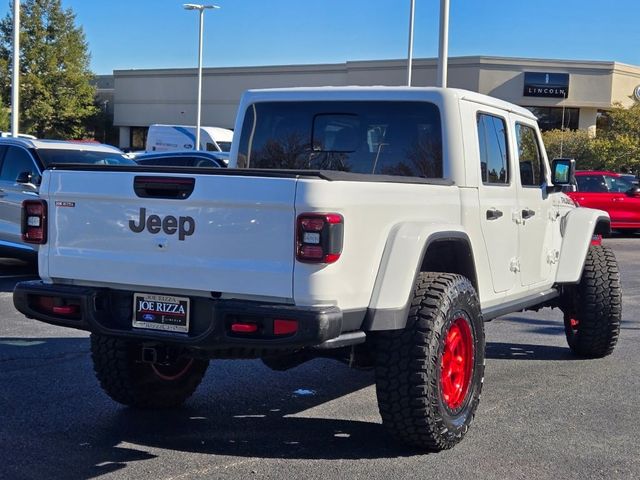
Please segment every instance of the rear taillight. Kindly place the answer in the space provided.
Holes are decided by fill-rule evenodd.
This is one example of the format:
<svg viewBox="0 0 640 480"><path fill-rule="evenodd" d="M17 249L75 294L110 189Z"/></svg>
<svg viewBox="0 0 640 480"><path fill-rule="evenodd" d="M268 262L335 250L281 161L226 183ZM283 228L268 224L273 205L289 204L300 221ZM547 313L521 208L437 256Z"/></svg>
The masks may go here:
<svg viewBox="0 0 640 480"><path fill-rule="evenodd" d="M341 215L332 213L328 214L305 213L298 216L297 221L297 240L296 257L298 261L309 263L323 263L327 264L336 262L342 253L343 243L344 221Z"/></svg>
<svg viewBox="0 0 640 480"><path fill-rule="evenodd" d="M22 238L24 242L36 244L45 244L47 240L47 203L43 200L27 200L23 202L22 215Z"/></svg>

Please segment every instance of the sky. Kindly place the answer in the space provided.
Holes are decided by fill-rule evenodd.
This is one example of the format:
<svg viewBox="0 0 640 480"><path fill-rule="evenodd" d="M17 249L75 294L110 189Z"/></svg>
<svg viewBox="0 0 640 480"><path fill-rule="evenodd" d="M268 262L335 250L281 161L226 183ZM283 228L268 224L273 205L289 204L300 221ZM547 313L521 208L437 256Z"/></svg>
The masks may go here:
<svg viewBox="0 0 640 480"><path fill-rule="evenodd" d="M209 67L333 63L349 61L407 58L410 0L217 0L221 9L205 13L203 65ZM449 48L449 56L479 55L576 60L605 60L640 65L640 0L451 0ZM85 33L91 55L91 70L97 74L111 74L113 70L193 67L197 65L198 29L198 13L184 10L180 0L62 0L63 7L72 9ZM416 0L414 58L436 57L438 52L439 0ZM0 2L0 16L4 17L9 10L11 1Z"/></svg>

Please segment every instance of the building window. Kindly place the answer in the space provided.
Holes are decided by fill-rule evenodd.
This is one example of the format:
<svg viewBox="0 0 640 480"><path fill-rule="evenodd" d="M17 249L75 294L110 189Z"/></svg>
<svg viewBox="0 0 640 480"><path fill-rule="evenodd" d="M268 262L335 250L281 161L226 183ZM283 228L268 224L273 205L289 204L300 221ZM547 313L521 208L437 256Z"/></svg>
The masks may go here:
<svg viewBox="0 0 640 480"><path fill-rule="evenodd" d="M524 107L529 109L538 119L538 123L541 130L543 131L555 129L562 129L563 119L563 109L564 111L564 129L577 130L579 123L579 108L547 107Z"/></svg>
<svg viewBox="0 0 640 480"><path fill-rule="evenodd" d="M597 111L596 122L596 130L604 129L606 130L609 126L610 128L610 116L608 111L604 110L599 110Z"/></svg>
<svg viewBox="0 0 640 480"><path fill-rule="evenodd" d="M130 147L131 151L145 150L148 131L148 127L130 127Z"/></svg>

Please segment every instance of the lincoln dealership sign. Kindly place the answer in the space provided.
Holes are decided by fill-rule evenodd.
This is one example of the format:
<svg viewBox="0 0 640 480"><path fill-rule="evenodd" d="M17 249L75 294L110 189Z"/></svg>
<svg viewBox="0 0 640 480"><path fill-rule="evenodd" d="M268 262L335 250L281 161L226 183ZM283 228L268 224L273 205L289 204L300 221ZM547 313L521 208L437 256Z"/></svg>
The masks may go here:
<svg viewBox="0 0 640 480"><path fill-rule="evenodd" d="M524 72L524 96L539 97L567 98L569 90L569 74L562 73Z"/></svg>

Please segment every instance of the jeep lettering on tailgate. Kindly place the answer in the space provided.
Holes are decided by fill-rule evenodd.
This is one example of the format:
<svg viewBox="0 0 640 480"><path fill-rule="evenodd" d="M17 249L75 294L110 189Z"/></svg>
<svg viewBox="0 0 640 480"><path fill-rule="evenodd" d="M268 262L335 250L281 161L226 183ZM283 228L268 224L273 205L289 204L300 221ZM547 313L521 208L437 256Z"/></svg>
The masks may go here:
<svg viewBox="0 0 640 480"><path fill-rule="evenodd" d="M195 220L189 216L181 216L177 218L170 215L163 218L157 215L150 215L146 219L146 208L140 208L139 217L138 221L132 220L129 221L129 228L135 233L141 233L145 228L152 234L158 234L161 230L168 235L172 235L178 232L178 237L181 242L188 236L191 236L195 231Z"/></svg>

